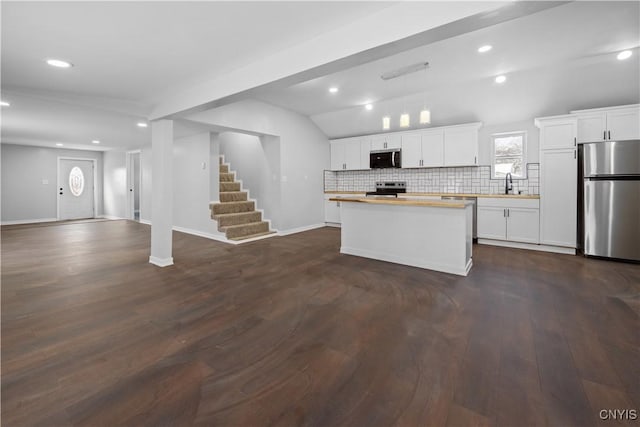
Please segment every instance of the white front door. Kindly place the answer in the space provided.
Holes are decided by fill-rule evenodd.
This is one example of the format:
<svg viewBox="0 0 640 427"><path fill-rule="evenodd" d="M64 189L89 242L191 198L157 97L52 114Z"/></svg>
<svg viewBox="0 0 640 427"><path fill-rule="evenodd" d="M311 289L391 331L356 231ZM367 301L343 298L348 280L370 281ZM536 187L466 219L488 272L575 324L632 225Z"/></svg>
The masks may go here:
<svg viewBox="0 0 640 427"><path fill-rule="evenodd" d="M58 176L59 220L94 218L94 180L93 161L89 160L59 159Z"/></svg>

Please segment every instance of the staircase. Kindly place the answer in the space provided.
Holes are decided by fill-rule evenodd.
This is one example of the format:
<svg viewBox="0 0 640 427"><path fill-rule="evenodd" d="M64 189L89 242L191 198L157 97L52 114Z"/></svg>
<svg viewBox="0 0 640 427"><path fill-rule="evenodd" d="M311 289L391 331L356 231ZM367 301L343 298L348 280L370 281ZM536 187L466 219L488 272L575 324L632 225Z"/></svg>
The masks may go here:
<svg viewBox="0 0 640 427"><path fill-rule="evenodd" d="M218 222L218 230L226 234L227 239L236 241L243 240L275 233L269 230L269 223L262 220L262 213L255 210L255 201L248 201L248 195L246 191L242 191L241 183L235 181L235 173L229 171L229 165L222 163L222 157L220 157L219 190L220 203L210 203L211 218Z"/></svg>

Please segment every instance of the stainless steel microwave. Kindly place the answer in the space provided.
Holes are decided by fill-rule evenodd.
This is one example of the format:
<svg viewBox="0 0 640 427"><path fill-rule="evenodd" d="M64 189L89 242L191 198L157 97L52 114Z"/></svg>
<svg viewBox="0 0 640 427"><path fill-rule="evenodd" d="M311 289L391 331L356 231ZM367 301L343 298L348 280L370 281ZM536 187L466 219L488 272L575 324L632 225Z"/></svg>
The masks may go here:
<svg viewBox="0 0 640 427"><path fill-rule="evenodd" d="M378 150L370 152L370 168L374 169L379 168L401 168L401 149L394 149L392 150Z"/></svg>

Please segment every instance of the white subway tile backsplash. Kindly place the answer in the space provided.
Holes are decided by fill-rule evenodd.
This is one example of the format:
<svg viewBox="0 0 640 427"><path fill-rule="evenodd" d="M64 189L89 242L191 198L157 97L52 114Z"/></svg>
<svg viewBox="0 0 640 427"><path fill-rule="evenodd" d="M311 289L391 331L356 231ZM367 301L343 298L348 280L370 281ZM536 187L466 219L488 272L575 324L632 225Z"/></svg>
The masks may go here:
<svg viewBox="0 0 640 427"><path fill-rule="evenodd" d="M374 190L376 181L399 180L407 182L407 192L500 194L504 192L504 179L491 179L491 166L480 166L478 167L441 168L417 169L384 169L357 171L324 171L324 185L325 191L360 191L364 192ZM539 194L539 164L530 162L527 166L527 179L513 181L514 192L522 191L529 194Z"/></svg>

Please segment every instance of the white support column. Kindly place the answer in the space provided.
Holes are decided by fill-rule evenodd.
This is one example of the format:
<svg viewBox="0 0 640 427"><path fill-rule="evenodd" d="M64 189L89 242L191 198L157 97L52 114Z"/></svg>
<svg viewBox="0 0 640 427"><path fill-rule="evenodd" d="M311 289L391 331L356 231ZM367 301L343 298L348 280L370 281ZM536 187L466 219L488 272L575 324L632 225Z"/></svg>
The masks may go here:
<svg viewBox="0 0 640 427"><path fill-rule="evenodd" d="M150 263L162 267L173 265L172 250L173 192L173 140L174 136L172 120L160 120L151 122L152 136L152 177L153 181L152 190L151 241Z"/></svg>

